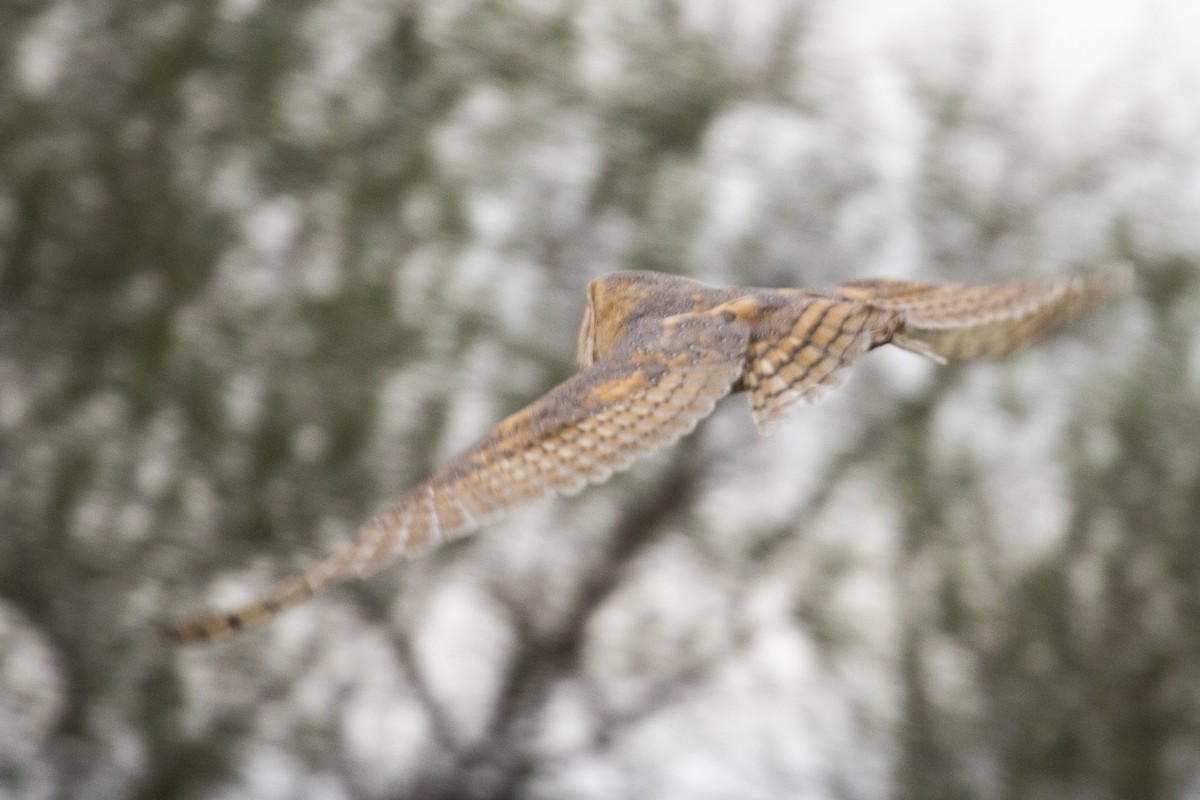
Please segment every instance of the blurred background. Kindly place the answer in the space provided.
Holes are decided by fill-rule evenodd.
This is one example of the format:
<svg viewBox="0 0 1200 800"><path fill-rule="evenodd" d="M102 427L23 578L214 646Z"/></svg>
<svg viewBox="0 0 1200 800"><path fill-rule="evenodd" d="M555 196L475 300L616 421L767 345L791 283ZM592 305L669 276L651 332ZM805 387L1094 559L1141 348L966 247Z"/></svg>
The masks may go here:
<svg viewBox="0 0 1200 800"><path fill-rule="evenodd" d="M0 11L0 798L41 798L1138 798L1200 797L1200 24L1189 0L1050 3L852 0L433 0L9 1ZM974 282L1055 276L1123 259L1136 265L1135 289L1057 337L1004 363L942 368L900 351L871 354L840 389L760 438L740 397L728 401L680 445L577 497L538 505L434 555L325 594L260 630L214 646L172 649L155 636L163 618L253 597L275 578L324 554L434 466L568 374L587 281L611 270L649 267L726 285L813 286L864 276Z"/></svg>

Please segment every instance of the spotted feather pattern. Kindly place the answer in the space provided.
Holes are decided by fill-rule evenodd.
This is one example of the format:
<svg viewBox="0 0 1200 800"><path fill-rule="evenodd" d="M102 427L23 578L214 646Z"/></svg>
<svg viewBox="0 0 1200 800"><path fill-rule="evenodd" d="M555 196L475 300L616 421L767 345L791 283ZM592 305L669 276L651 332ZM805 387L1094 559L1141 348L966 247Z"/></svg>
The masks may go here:
<svg viewBox="0 0 1200 800"><path fill-rule="evenodd" d="M878 309L859 302L819 296L801 296L792 300L756 331L748 351L744 383L749 394L752 416L761 431L766 432L780 420L790 406L799 400L813 400L820 392L836 386L841 380L847 367L870 348L886 341L899 323L899 317L895 312Z"/></svg>
<svg viewBox="0 0 1200 800"><path fill-rule="evenodd" d="M249 628L306 599L327 583L369 574L397 555L413 556L475 530L512 509L557 494L571 494L628 466L636 458L662 449L693 429L740 376L749 332L748 326L720 310L643 322L641 334L556 388L532 405L500 423L485 438L449 462L395 504L367 522L352 541L326 559L281 582L261 600L236 609L202 614L167 625L164 634L179 643L206 641Z"/></svg>

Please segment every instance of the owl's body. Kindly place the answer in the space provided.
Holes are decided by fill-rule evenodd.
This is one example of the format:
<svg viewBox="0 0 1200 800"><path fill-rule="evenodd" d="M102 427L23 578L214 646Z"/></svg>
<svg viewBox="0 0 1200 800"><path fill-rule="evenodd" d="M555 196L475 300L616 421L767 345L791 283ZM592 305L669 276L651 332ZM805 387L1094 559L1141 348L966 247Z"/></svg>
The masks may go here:
<svg viewBox="0 0 1200 800"><path fill-rule="evenodd" d="M166 627L167 637L184 642L204 641L249 627L308 597L325 583L368 574L398 554L410 556L479 528L513 508L556 494L567 494L604 479L638 457L659 450L693 429L726 393L746 391L756 425L765 432L796 402L837 384L843 369L868 350L889 343L938 360L989 358L1005 355L1051 330L1129 281L1128 270L1061 280L970 287L926 285L886 280L857 280L819 291L734 287L717 289L686 278L653 272L620 272L592 281L576 347L580 372L496 426L487 436L443 466L387 510L368 521L353 540L325 560L278 584L266 599L231 612L207 613Z"/></svg>

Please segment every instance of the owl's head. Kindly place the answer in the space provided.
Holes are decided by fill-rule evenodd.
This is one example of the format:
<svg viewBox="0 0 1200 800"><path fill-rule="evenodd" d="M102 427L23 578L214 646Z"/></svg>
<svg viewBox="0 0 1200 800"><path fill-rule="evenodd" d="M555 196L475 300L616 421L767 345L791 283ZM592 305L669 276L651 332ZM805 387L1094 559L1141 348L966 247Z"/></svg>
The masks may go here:
<svg viewBox="0 0 1200 800"><path fill-rule="evenodd" d="M674 275L644 271L624 271L610 274L592 281L587 288L587 302L577 339L576 360L581 368L589 367L631 336L637 339L639 327L637 323L648 318L660 320L711 303L712 289L694 280Z"/></svg>

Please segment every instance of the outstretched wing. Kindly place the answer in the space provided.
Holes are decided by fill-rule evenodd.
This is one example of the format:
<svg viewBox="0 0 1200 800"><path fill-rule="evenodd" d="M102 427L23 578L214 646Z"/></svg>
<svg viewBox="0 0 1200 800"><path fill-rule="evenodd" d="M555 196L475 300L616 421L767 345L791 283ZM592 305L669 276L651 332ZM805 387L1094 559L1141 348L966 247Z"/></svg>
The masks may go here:
<svg viewBox="0 0 1200 800"><path fill-rule="evenodd" d="M903 322L891 339L893 344L939 360L992 358L1007 355L1052 331L1101 299L1130 284L1133 274L1127 266L1116 271L1093 273L1063 279L975 286L918 284L886 280L852 281L833 288L837 295L901 313Z"/></svg>
<svg viewBox="0 0 1200 800"><path fill-rule="evenodd" d="M277 584L263 600L230 611L206 613L168 625L163 634L178 642L203 642L256 625L308 597L324 584L370 573L397 554L411 556L475 530L514 508L559 493L572 493L627 466L632 460L667 446L693 429L740 376L750 328L729 311L714 309L708 312L639 322L637 331L616 350L554 389L527 408L501 422L486 437L442 467L393 506L369 520L346 546L300 573Z"/></svg>
<svg viewBox="0 0 1200 800"><path fill-rule="evenodd" d="M1132 275L1127 267L1113 272L1088 274L1067 279L975 286L920 284L882 279L850 281L820 293L797 290L756 290L764 301L755 311L743 382L749 393L753 417L760 430L766 432L798 400L811 398L840 382L846 368L862 353L888 342L937 360L991 358L1006 355L1055 329L1097 301L1130 283Z"/></svg>

